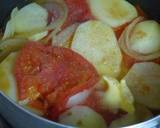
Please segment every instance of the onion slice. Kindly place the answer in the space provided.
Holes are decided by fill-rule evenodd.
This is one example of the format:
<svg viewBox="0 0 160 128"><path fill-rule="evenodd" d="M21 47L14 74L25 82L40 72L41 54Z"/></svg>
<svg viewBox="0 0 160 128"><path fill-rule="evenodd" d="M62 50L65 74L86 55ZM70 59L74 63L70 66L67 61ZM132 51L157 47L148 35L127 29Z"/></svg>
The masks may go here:
<svg viewBox="0 0 160 128"><path fill-rule="evenodd" d="M133 50L130 45L130 41L131 41L130 39L132 35L133 31L134 30L136 25L141 22L145 20L143 17L139 17L137 18L125 29L120 38L119 41L120 46L123 51L128 55L137 60L143 61L147 61L156 59L156 58L160 57L160 51L155 52L148 54L143 54Z"/></svg>
<svg viewBox="0 0 160 128"><path fill-rule="evenodd" d="M87 98L90 94L91 92L91 90L85 90L83 91L78 93L70 97L67 103L67 108L69 108L76 105L83 103Z"/></svg>
<svg viewBox="0 0 160 128"><path fill-rule="evenodd" d="M56 11L54 12L58 14L58 17L54 20L47 26L47 30L53 30L44 41L44 42L48 42L51 38L54 38L56 34L60 31L62 26L66 20L68 15L68 8L64 0L43 0L43 2L41 3L44 7L45 8L49 11Z"/></svg>
<svg viewBox="0 0 160 128"><path fill-rule="evenodd" d="M60 11L56 13L60 14L59 15L57 19L49 24L47 28L50 29L54 29L59 28L63 25L67 18L68 14L68 9L66 4L64 0L47 0L46 4L44 4L44 7L47 9L53 8L49 6L52 6L56 9L58 10L52 10L55 11Z"/></svg>
<svg viewBox="0 0 160 128"><path fill-rule="evenodd" d="M80 23L76 23L74 24L73 24L70 26L66 28L61 32L54 37L52 41L52 45L55 46L64 46L68 45L66 44L68 40L72 37L77 28L79 24Z"/></svg>

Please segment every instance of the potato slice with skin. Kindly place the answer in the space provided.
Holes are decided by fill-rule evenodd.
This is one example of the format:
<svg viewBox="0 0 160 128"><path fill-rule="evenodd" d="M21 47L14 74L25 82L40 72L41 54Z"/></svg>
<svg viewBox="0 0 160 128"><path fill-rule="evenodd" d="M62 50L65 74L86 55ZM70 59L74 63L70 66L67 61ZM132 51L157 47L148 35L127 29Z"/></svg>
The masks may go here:
<svg viewBox="0 0 160 128"><path fill-rule="evenodd" d="M135 99L135 101L141 104L145 105L150 108L155 109L160 109L160 99L159 101L160 95L160 65L152 62L144 62L142 63L138 63L133 65L133 66L129 71L127 75L126 75L124 79L126 80L127 84L131 91Z"/></svg>
<svg viewBox="0 0 160 128"><path fill-rule="evenodd" d="M138 104L136 104L136 109L135 113L131 113L127 114L116 120L112 122L110 126L108 127L111 128L115 128L122 127L135 124L141 122L142 122L151 118L153 115L145 106Z"/></svg>
<svg viewBox="0 0 160 128"><path fill-rule="evenodd" d="M101 75L108 75L113 77L117 77L119 74L121 69L121 65L122 57L120 49L119 49L115 35L112 29L112 28L105 24L100 21L96 21L92 20L81 24L77 29L73 38L72 44L71 47L72 49L80 54L90 61L96 68Z"/></svg>
<svg viewBox="0 0 160 128"><path fill-rule="evenodd" d="M135 7L125 0L88 0L88 1L91 11L96 18L106 23L115 28L131 21L138 16L137 12Z"/></svg>
<svg viewBox="0 0 160 128"><path fill-rule="evenodd" d="M67 125L76 126L80 128L107 128L107 126L104 119L96 112L90 108L86 106L75 106L71 108L65 112L61 115L60 114L59 121L61 123Z"/></svg>

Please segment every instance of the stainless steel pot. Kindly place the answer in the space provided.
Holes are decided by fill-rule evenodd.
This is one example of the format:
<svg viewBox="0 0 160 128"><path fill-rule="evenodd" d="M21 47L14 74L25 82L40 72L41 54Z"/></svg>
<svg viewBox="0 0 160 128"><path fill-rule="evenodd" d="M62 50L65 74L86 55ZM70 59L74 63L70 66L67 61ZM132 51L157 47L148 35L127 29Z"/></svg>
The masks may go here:
<svg viewBox="0 0 160 128"><path fill-rule="evenodd" d="M15 128L74 128L72 127L63 125L46 119L38 116L30 112L23 108L6 96L1 91L0 93L0 114ZM19 2L20 4L20 6L22 6L27 3L22 0L5 0L1 0L0 3L0 5L3 5L3 11L0 11L0 28L2 28L4 23L5 23L5 17L6 17L8 13L7 13L6 9L11 10L11 8ZM127 127L128 128L160 128L160 115L158 116L153 118L147 121ZM160 4L158 5L159 9L156 8L157 5L154 6L156 7L152 10L156 10L157 15L151 10L150 12L154 13L149 16L151 16L155 15L156 16L152 18L159 19L160 19L160 15L158 15L159 12L160 14ZM129 0L129 1L134 3L138 1L135 0ZM9 1L11 2L12 1L13 5L8 5L9 3ZM145 10L147 6L145 4L144 8ZM141 4L143 4L142 1L144 0L140 0L141 2ZM1 128L3 128L1 124L0 127ZM157 12L157 10L159 10L158 13ZM153 0L154 1L149 1L151 2L155 1Z"/></svg>
<svg viewBox="0 0 160 128"><path fill-rule="evenodd" d="M6 94L0 93L0 114L15 128L72 128L74 127L67 126L51 121L48 120L44 118L38 116L28 111L17 104L9 98L4 95ZM130 126L126 127L127 128L160 128L160 116L158 116L156 117L151 119L145 122L144 122Z"/></svg>

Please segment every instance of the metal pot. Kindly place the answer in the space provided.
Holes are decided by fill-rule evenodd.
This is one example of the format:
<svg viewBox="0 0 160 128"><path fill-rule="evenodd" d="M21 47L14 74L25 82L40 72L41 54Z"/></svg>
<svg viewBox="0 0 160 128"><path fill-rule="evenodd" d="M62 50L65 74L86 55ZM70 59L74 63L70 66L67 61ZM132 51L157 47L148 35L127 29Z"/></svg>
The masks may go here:
<svg viewBox="0 0 160 128"><path fill-rule="evenodd" d="M1 91L0 94L0 114L15 128L71 128L73 127L63 125L46 119L38 116L28 111L20 106L9 98L5 96ZM19 5L20 7L28 3L28 2L21 0L1 0L0 3L0 27L1 29L4 25L10 10L12 10L13 7ZM150 0L139 0L140 4L143 5L145 5L141 7L145 9L143 10L149 11L146 9L150 9L150 13L149 14L152 18L157 19L160 21L160 15L157 13L160 13L160 1L158 0L157 1L155 0L150 1ZM157 116L147 121L127 127L128 128L160 128L160 116ZM139 1L134 0L129 0L133 4ZM151 2L151 4L149 5L145 4L147 3L147 1ZM0 123L0 128L5 128L5 126L2 126ZM159 3L159 5L155 5L154 1L158 3ZM151 8L152 3L154 6L152 6ZM12 3L14 4L9 4Z"/></svg>

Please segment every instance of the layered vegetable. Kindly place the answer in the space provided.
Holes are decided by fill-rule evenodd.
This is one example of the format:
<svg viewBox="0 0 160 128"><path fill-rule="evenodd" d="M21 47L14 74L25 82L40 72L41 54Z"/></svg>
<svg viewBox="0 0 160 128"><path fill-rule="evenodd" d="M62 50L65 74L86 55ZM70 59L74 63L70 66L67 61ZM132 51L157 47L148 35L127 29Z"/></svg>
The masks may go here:
<svg viewBox="0 0 160 128"><path fill-rule="evenodd" d="M23 107L39 115L62 124L78 127L87 128L105 128L109 127L113 128L127 126L147 120L156 115L155 113L160 110L160 104L159 100L160 94L160 42L160 25L156 21L147 18L140 8L135 7L125 0L36 0L35 2L27 5L20 9L16 7L12 11L4 33L1 38L0 45L0 89Z"/></svg>

